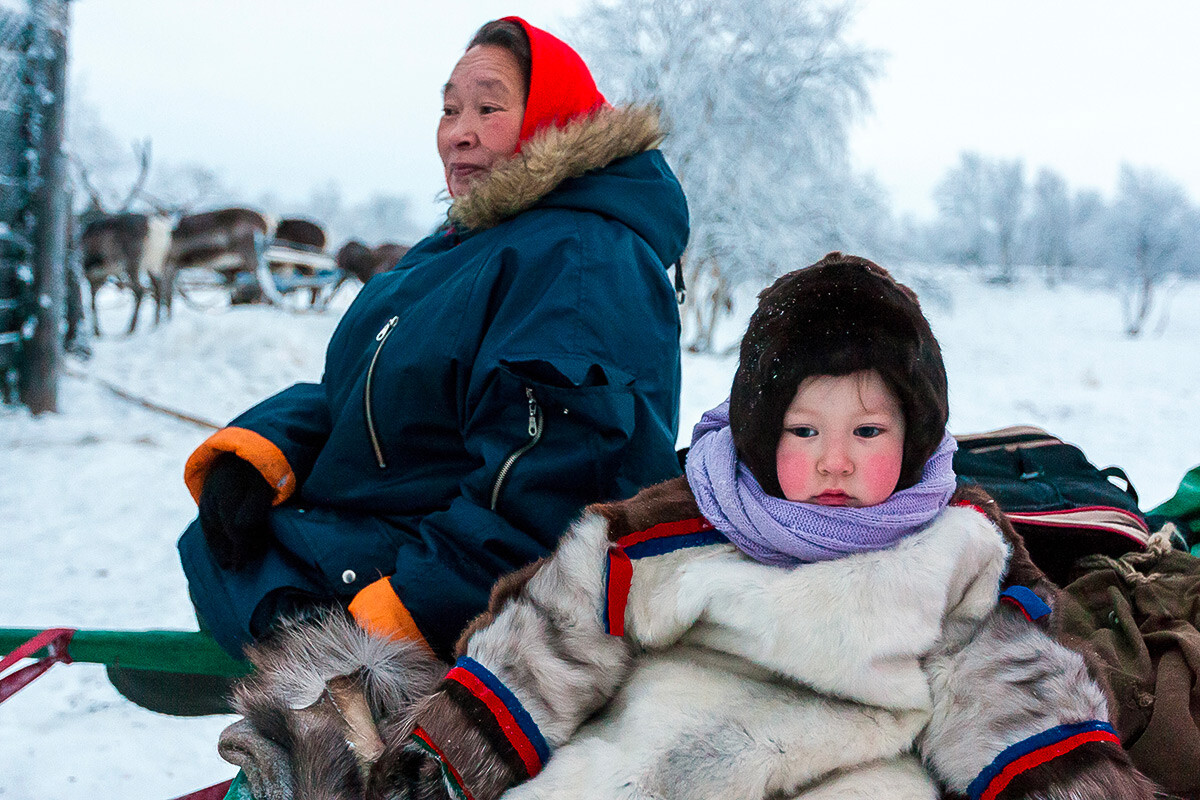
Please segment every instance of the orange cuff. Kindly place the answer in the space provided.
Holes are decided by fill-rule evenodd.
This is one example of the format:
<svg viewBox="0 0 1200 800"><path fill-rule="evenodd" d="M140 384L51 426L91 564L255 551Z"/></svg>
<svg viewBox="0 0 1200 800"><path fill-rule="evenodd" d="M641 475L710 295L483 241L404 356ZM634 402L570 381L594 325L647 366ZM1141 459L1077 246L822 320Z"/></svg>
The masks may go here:
<svg viewBox="0 0 1200 800"><path fill-rule="evenodd" d="M385 577L377 580L359 591L349 605L349 611L359 626L373 635L399 640L404 639L417 641L432 652L431 648L418 628L413 618L392 587L389 578Z"/></svg>
<svg viewBox="0 0 1200 800"><path fill-rule="evenodd" d="M236 427L226 427L213 434L193 452L186 463L184 481L198 504L204 482L216 458L223 453L231 453L252 464L275 489L274 505L282 504L296 489L295 475L281 450L267 438L250 430Z"/></svg>

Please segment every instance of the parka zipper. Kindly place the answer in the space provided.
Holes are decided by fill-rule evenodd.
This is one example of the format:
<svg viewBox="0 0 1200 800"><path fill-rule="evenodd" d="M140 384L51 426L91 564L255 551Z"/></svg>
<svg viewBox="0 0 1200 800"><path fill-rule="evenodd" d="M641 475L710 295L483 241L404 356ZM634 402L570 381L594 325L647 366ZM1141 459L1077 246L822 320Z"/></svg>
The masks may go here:
<svg viewBox="0 0 1200 800"><path fill-rule="evenodd" d="M535 398L532 388L526 387L525 392L528 402L528 422L527 431L531 439L508 456L499 469L493 487L490 507L492 511L496 510L503 485L518 459L536 445L542 436L543 428L543 421L542 412Z"/></svg>
<svg viewBox="0 0 1200 800"><path fill-rule="evenodd" d="M378 357L387 339L398 323L398 316L392 316L375 337L378 344L371 360L367 373L364 392L365 418L369 436L379 468L386 469L386 463L381 445L377 436L372 407L372 391L373 375Z"/></svg>

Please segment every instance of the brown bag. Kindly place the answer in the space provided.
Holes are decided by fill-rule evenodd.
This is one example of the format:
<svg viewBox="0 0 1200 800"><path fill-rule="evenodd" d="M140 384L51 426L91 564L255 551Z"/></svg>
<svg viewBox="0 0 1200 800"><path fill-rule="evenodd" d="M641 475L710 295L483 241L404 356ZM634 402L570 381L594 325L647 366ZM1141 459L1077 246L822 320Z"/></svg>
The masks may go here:
<svg viewBox="0 0 1200 800"><path fill-rule="evenodd" d="M1112 692L1111 720L1137 768L1168 790L1185 797L1200 797L1200 559L1172 548L1165 535L1157 534L1146 551L1119 556L1090 555L1076 562L1073 577L1060 598L1060 623L1065 636L1076 640L1089 653Z"/></svg>

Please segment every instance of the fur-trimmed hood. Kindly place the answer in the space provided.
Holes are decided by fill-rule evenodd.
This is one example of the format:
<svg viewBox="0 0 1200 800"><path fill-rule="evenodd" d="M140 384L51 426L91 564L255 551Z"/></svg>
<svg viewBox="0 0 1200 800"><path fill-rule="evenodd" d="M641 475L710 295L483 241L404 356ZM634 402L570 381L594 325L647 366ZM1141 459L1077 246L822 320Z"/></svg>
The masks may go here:
<svg viewBox="0 0 1200 800"><path fill-rule="evenodd" d="M670 248L652 226L668 228L674 240L680 227L686 240L687 215L681 187L657 152L654 159L614 165L619 161L655 150L665 136L656 108L645 106L606 107L561 127L547 128L525 143L520 152L497 167L468 193L456 198L449 210L449 221L456 226L477 231L493 227L534 207L585 209L617 218L641 234L661 256Z"/></svg>

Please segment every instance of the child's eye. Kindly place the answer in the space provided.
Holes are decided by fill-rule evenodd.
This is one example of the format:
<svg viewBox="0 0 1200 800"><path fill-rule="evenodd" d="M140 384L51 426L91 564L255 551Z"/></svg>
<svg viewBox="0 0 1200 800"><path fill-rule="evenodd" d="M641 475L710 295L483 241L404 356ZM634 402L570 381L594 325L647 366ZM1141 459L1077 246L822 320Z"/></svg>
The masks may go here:
<svg viewBox="0 0 1200 800"><path fill-rule="evenodd" d="M809 438L817 435L817 432L814 428L806 426L796 426L788 429L789 432L794 435L801 438Z"/></svg>
<svg viewBox="0 0 1200 800"><path fill-rule="evenodd" d="M444 116L450 116L456 113L454 108L448 106L444 106L442 112Z"/></svg>
<svg viewBox="0 0 1200 800"><path fill-rule="evenodd" d="M480 114L488 114L496 112L503 110L496 106L489 105L485 105L480 108Z"/></svg>
<svg viewBox="0 0 1200 800"><path fill-rule="evenodd" d="M860 426L854 430L854 435L863 438L873 438L879 436L884 432L882 428L876 426L864 425L865 426Z"/></svg>

